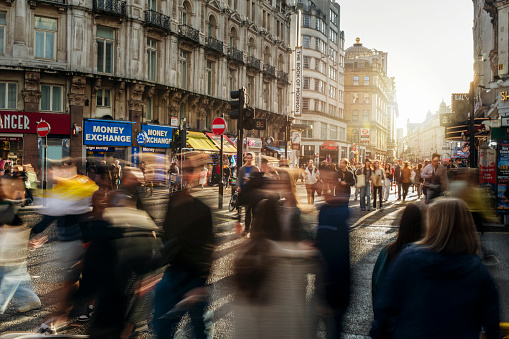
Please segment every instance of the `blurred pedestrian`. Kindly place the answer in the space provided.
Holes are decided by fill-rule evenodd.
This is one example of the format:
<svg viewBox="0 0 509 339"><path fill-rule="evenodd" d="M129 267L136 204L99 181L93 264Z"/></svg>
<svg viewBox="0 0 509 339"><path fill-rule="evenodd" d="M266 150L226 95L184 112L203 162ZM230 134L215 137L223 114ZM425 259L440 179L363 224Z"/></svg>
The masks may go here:
<svg viewBox="0 0 509 339"><path fill-rule="evenodd" d="M479 240L472 218L465 203L459 199L445 198L436 200L427 211L427 230L425 238L401 252L389 271L374 306L375 317L370 334L374 338L478 338L483 327L488 339L499 338L499 300L494 282L488 270L478 255L480 247Z"/></svg>
<svg viewBox="0 0 509 339"><path fill-rule="evenodd" d="M414 182L415 180L415 185L417 188L418 198L420 198L422 193L422 186L423 178L421 177L423 166L422 168L422 164L419 163L415 169L415 175Z"/></svg>
<svg viewBox="0 0 509 339"><path fill-rule="evenodd" d="M408 194L409 188L412 183L411 184L411 179L412 171L410 167L408 162L405 162L402 169L401 170L401 182L403 190L403 202L405 202Z"/></svg>
<svg viewBox="0 0 509 339"><path fill-rule="evenodd" d="M366 211L366 207L369 212L371 209L371 178L373 171L370 160L366 158L364 165L361 169L357 170L357 186L359 186L360 192L360 207L361 211Z"/></svg>
<svg viewBox="0 0 509 339"><path fill-rule="evenodd" d="M444 190L447 186L447 171L446 167L440 164L440 154L433 154L431 163L424 168L420 176L425 179L424 186L426 190L426 203L430 203L434 199L442 195Z"/></svg>
<svg viewBox="0 0 509 339"><path fill-rule="evenodd" d="M371 178L371 183L373 186L373 208L378 209L382 209L383 199L383 184L385 181L385 174L384 170L380 167L380 163L377 159L373 163L373 172ZM377 193L379 200L379 205L377 205Z"/></svg>
<svg viewBox="0 0 509 339"><path fill-rule="evenodd" d="M120 183L120 182L122 171L121 165L119 160L115 160L115 162L111 165L110 170L111 175L112 189L117 189Z"/></svg>
<svg viewBox="0 0 509 339"><path fill-rule="evenodd" d="M316 188L319 178L319 171L314 165L312 160L310 160L305 170L305 181L307 196L307 200L308 204L314 204L314 196Z"/></svg>
<svg viewBox="0 0 509 339"><path fill-rule="evenodd" d="M393 179L392 168L390 164L391 163L386 163L384 166L385 177L383 197L384 198L384 202L388 201Z"/></svg>
<svg viewBox="0 0 509 339"><path fill-rule="evenodd" d="M348 201L350 197L351 193L351 186L355 185L354 177L352 172L348 170L349 163L348 159L344 158L340 160L339 166L339 170L335 171L332 177L332 182L331 184L334 191L334 195L338 197L345 197Z"/></svg>
<svg viewBox="0 0 509 339"><path fill-rule="evenodd" d="M399 224L398 234L395 240L391 243L383 248L378 257L373 270L372 279L372 296L373 306L375 300L389 269L392 265L401 251L409 245L421 239L424 235L424 230L423 217L421 211L417 205L413 203L407 205L402 214Z"/></svg>
<svg viewBox="0 0 509 339"><path fill-rule="evenodd" d="M332 313L328 318L326 325L327 339L340 338L342 330L342 324L343 318L349 304L351 280L350 263L349 230L347 222L349 217L348 203L344 199L331 196L328 194L325 195L326 202L321 208L319 214L316 240L317 240L316 246L321 253L325 266L325 299Z"/></svg>
<svg viewBox="0 0 509 339"><path fill-rule="evenodd" d="M402 190L401 173L402 165L402 161L403 160L399 159L394 167L394 180L396 184L397 192L398 197L397 200L401 200ZM395 191L395 196L396 194L396 189Z"/></svg>
<svg viewBox="0 0 509 339"><path fill-rule="evenodd" d="M172 338L182 317L187 313L190 315L194 339L207 338L206 329L203 317L208 303L209 289L207 282L211 268L214 239L212 217L210 208L198 199L190 195L188 190L176 191L170 198L163 226L164 231L163 240L164 244L162 264L169 264L161 280L156 288L153 318L153 324L154 332L157 338ZM196 185L200 177L200 171L206 159L199 154L191 154L186 156L182 170L185 181L190 185Z"/></svg>
<svg viewBox="0 0 509 339"><path fill-rule="evenodd" d="M320 268L318 260L318 251L307 243L295 241L283 241L284 232L281 225L275 196L267 200L262 200L258 206L250 239L244 244L239 252L234 264L235 275L234 286L234 313L235 331L234 338L251 339L271 338L286 339L315 338L316 313L317 303L307 300L308 274L316 274L315 293L320 293L322 289Z"/></svg>
<svg viewBox="0 0 509 339"><path fill-rule="evenodd" d="M251 223L253 216L253 208L255 207L251 201L250 192L249 188L247 184L250 180L253 173L259 172L259 168L253 165L253 156L251 153L247 153L244 157L245 165L240 168L236 184L239 195L239 205L245 205L245 226L244 230L242 234L245 236L249 235Z"/></svg>

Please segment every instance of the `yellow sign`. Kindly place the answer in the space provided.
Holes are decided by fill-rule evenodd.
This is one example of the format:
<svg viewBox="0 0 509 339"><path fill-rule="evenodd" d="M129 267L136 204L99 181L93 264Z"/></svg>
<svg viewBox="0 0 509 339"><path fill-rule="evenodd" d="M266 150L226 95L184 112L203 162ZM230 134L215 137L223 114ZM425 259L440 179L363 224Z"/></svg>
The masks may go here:
<svg viewBox="0 0 509 339"><path fill-rule="evenodd" d="M509 100L509 96L508 91L504 91L500 93L501 95L501 99L502 101L506 101Z"/></svg>

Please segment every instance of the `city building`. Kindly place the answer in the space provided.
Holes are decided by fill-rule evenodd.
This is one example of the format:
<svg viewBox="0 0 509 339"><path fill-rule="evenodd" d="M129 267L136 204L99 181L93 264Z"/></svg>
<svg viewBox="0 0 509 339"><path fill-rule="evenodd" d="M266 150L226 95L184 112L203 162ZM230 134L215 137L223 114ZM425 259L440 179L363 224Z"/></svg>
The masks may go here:
<svg viewBox="0 0 509 339"><path fill-rule="evenodd" d="M288 109L290 60L290 24L292 10L280 0L258 2L251 0L245 1L131 0L34 0L29 2L0 0L0 122L0 130L6 156L20 163L29 163L40 169L41 147L35 129L36 121L45 120L52 126L48 141L48 158L58 159L68 156L75 158L106 158L110 156L129 161L139 152L136 136L143 128L149 136L148 153L169 154L170 127L186 125L190 131L203 132L210 131L213 118L223 115L228 122L228 134L234 137L237 122L228 120L230 91L246 86L249 104L255 108L257 118L266 118L268 127L266 131L248 131L246 136L253 139L253 150L261 151L263 137L279 135L281 124L290 113ZM190 135L190 147L207 151L218 151L211 142L199 142L196 135ZM141 127L146 124L160 127Z"/></svg>
<svg viewBox="0 0 509 339"><path fill-rule="evenodd" d="M297 38L294 43L298 50L300 46L302 53L299 57L303 71L298 74L301 92L301 112L293 112L295 117L295 124L308 126L302 132L298 160L299 164L307 163L310 159L317 162L328 161L337 164L340 158L348 158L347 126L344 117L344 33L340 28L340 7L338 3L328 0L298 0L297 9L301 11L299 26L296 30Z"/></svg>
<svg viewBox="0 0 509 339"><path fill-rule="evenodd" d="M345 118L348 123L348 137L351 142L360 147L356 147L358 153L357 161L363 162L366 158L386 162L389 156L394 157L394 147L391 143L391 153L388 155L388 142L394 133L394 120L398 113L397 109L395 79L387 77L387 61L388 53L367 48L357 38L355 43L345 51ZM391 107L389 115L387 106Z"/></svg>

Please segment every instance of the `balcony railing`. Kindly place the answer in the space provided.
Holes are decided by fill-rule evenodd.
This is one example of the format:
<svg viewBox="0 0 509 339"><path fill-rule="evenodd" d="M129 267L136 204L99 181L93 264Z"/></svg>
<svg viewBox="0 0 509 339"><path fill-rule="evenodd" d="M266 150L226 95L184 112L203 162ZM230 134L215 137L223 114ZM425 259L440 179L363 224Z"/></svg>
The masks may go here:
<svg viewBox="0 0 509 339"><path fill-rule="evenodd" d="M199 43L199 31L190 26L186 25L179 25L179 33L181 37L191 40L195 42Z"/></svg>
<svg viewBox="0 0 509 339"><path fill-rule="evenodd" d="M220 53L223 53L223 42L216 39L212 37L207 37L206 40L206 46L210 49L211 49Z"/></svg>
<svg viewBox="0 0 509 339"><path fill-rule="evenodd" d="M127 13L126 1L114 0L93 0L93 10L95 11L104 12L112 15L126 17Z"/></svg>
<svg viewBox="0 0 509 339"><path fill-rule="evenodd" d="M171 31L170 24L170 17L158 12L154 10L146 10L145 13L145 21L146 25L154 26L160 28L166 32L170 32Z"/></svg>
<svg viewBox="0 0 509 339"><path fill-rule="evenodd" d="M254 68L258 70L261 70L261 61L253 56L249 56L248 59L247 63L248 67L250 67Z"/></svg>
<svg viewBox="0 0 509 339"><path fill-rule="evenodd" d="M276 76L276 72L275 67L268 64L264 64L264 73L269 74L267 75L271 75L275 77Z"/></svg>
<svg viewBox="0 0 509 339"><path fill-rule="evenodd" d="M243 62L243 52L233 47L230 47L229 50L228 56L233 59L238 61Z"/></svg>
<svg viewBox="0 0 509 339"><path fill-rule="evenodd" d="M48 4L65 5L65 0L31 0L31 2L42 3Z"/></svg>
<svg viewBox="0 0 509 339"><path fill-rule="evenodd" d="M287 73L283 71L278 71L278 77L281 81L288 82L288 73Z"/></svg>

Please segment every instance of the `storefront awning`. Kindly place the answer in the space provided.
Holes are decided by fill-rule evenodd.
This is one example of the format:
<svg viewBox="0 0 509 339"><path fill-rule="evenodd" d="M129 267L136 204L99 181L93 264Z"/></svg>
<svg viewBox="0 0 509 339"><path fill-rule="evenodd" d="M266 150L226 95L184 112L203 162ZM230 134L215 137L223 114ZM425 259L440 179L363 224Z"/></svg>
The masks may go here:
<svg viewBox="0 0 509 339"><path fill-rule="evenodd" d="M235 153L238 151L237 150L233 143L226 135L222 135L223 139L223 152L226 153ZM220 149L221 137L209 132L204 133L207 135L217 148L218 149Z"/></svg>
<svg viewBox="0 0 509 339"><path fill-rule="evenodd" d="M194 150L207 151L216 152L220 151L218 149L210 139L202 132L189 131L188 134L188 140L190 147L194 149Z"/></svg>
<svg viewBox="0 0 509 339"><path fill-rule="evenodd" d="M284 154L285 152L285 150L281 148L274 146L265 146L265 148L274 152L276 152L280 154Z"/></svg>

